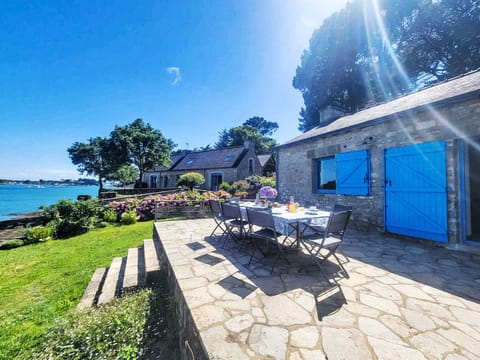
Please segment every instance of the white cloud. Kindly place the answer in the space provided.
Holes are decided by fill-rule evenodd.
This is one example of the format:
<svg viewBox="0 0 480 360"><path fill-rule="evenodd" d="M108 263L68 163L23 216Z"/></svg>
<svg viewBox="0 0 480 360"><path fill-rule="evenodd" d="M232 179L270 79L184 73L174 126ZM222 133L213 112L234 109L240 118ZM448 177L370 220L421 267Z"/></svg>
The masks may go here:
<svg viewBox="0 0 480 360"><path fill-rule="evenodd" d="M167 67L166 70L167 73L171 75L171 85L175 86L179 84L181 82L182 78L179 67Z"/></svg>

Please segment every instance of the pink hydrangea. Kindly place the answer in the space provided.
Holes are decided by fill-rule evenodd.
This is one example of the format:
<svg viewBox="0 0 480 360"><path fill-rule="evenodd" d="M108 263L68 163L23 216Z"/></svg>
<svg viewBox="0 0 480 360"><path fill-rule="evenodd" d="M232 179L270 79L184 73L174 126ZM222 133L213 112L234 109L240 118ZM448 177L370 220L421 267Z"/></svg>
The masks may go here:
<svg viewBox="0 0 480 360"><path fill-rule="evenodd" d="M269 186L263 186L259 191L259 195L267 199L273 199L277 197L278 193L276 189Z"/></svg>

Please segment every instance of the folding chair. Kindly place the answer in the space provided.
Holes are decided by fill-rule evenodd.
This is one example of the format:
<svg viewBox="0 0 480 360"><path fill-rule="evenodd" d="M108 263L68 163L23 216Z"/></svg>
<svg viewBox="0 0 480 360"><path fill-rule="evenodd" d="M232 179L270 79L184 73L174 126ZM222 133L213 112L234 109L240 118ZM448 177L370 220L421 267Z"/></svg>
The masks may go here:
<svg viewBox="0 0 480 360"><path fill-rule="evenodd" d="M339 204L335 204L333 210L333 212L347 211L351 211L353 207L344 205Z"/></svg>
<svg viewBox="0 0 480 360"><path fill-rule="evenodd" d="M313 233L301 236L300 241L309 253L314 259L315 263L320 269L328 282L329 280L328 275L322 266L323 262L331 256L333 256L337 261L346 278L349 278L348 273L335 253L343 241L344 234L350 218L352 210L345 211L333 212L331 213L326 227L324 231L318 231L318 229L312 229ZM322 250L326 250L326 254L322 254ZM308 224L306 227L310 227Z"/></svg>
<svg viewBox="0 0 480 360"><path fill-rule="evenodd" d="M231 236L235 240L245 240L245 226L248 225L248 222L242 219L241 211L238 204L222 203L221 206L226 228L226 233ZM240 239L233 231L234 228L238 229L240 235ZM227 236L222 246L223 248L228 240Z"/></svg>
<svg viewBox="0 0 480 360"><path fill-rule="evenodd" d="M220 202L217 200L209 200L209 204L213 214L216 225L209 237L212 237L219 228L222 231L221 238L226 235L227 229L225 223L225 219L223 215L222 208Z"/></svg>
<svg viewBox="0 0 480 360"><path fill-rule="evenodd" d="M313 231L321 233L325 232L326 226L325 222L318 223L314 222L310 223L308 228ZM334 214L335 212L346 211L351 211L353 207L339 204L335 204L333 210Z"/></svg>
<svg viewBox="0 0 480 360"><path fill-rule="evenodd" d="M282 248L282 244L278 238L283 235L276 231L273 217L270 209L261 209L246 208L249 227L248 237L255 239L265 240L267 249L268 250L269 243L273 243L277 249L277 254L271 269L272 274L277 261L281 255L289 265L290 263L285 253ZM259 246L254 241L254 248L248 264L249 266L257 250L259 250L265 257L265 254Z"/></svg>

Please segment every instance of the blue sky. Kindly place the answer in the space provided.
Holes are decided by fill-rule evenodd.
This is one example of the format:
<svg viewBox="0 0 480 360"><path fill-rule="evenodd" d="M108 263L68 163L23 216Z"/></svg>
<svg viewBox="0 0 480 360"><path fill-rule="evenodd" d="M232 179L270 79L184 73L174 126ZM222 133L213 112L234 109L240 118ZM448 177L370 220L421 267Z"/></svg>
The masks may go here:
<svg viewBox="0 0 480 360"><path fill-rule="evenodd" d="M280 143L298 135L298 113L303 103L301 94L290 85L302 52L307 46L313 30L319 27L324 19L345 5L344 0L283 0L99 1L8 0L0 2L0 147L0 178L21 179L49 179L76 178L80 176L65 150L76 141L84 142L91 137L108 135L115 125L124 125L142 117L183 149L215 144L219 130L239 125L252 116L261 116L280 125L274 136Z"/></svg>

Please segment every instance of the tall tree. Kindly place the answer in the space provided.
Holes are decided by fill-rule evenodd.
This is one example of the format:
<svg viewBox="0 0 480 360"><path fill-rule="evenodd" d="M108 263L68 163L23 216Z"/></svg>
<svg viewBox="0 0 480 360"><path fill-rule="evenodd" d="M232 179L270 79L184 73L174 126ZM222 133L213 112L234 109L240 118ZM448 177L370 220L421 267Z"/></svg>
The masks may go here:
<svg viewBox="0 0 480 360"><path fill-rule="evenodd" d="M78 166L77 168L80 173L98 177L99 187L99 195L103 188L103 181L110 179L112 174L119 168L124 160L121 153L115 145L110 139L99 137L95 138L90 138L87 143L76 142L70 147L67 150L71 159L73 164Z"/></svg>
<svg viewBox="0 0 480 360"><path fill-rule="evenodd" d="M300 111L299 126L300 131L306 131L319 124L319 112L330 106L341 109L345 112L353 112L370 104L386 101L415 89L423 83L417 80L427 77L430 81L441 80L480 67L480 2L476 0L355 0L339 12L326 19L318 30L313 33L308 49L303 53L293 81L293 87L301 91L305 104Z"/></svg>
<svg viewBox="0 0 480 360"><path fill-rule="evenodd" d="M243 123L243 126L246 126L255 129L263 136L271 136L278 129L279 125L275 122L268 121L262 117L255 116L250 118Z"/></svg>
<svg viewBox="0 0 480 360"><path fill-rule="evenodd" d="M227 129L222 129L218 134L218 139L214 145L215 149L218 149L225 148L230 146L231 140L229 136L228 131Z"/></svg>
<svg viewBox="0 0 480 360"><path fill-rule="evenodd" d="M112 140L129 160L129 163L134 165L139 170L139 184L141 184L143 175L145 171L151 169L157 165L168 165L170 158L171 150L175 145L172 140L164 138L161 132L155 129L148 123L144 123L142 119L137 119L131 123L122 127L117 125L111 134Z"/></svg>
<svg viewBox="0 0 480 360"><path fill-rule="evenodd" d="M278 128L278 123L265 120L263 117L252 117L244 122L241 126L235 127L228 129L224 129L219 132L219 138L214 147L217 149L234 146L241 146L247 141L254 146L257 154L265 154L271 152L271 149L278 143L271 136Z"/></svg>
<svg viewBox="0 0 480 360"><path fill-rule="evenodd" d="M477 69L480 65L480 0L442 0L423 3L418 12L403 24L403 28L398 41L398 52L407 72L423 78L427 77L429 82L447 79Z"/></svg>

